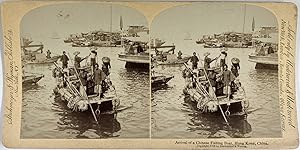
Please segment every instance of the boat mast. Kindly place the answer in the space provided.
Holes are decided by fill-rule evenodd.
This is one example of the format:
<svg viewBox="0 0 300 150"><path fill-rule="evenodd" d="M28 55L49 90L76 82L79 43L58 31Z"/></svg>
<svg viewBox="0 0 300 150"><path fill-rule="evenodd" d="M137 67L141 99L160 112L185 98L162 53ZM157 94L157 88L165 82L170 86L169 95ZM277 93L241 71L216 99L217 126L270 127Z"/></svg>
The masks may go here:
<svg viewBox="0 0 300 150"><path fill-rule="evenodd" d="M243 46L243 42L245 39L245 34L244 36L245 32L245 26L246 12L246 4L244 4L244 12L243 21L243 25L242 38L242 44Z"/></svg>
<svg viewBox="0 0 300 150"><path fill-rule="evenodd" d="M112 34L113 36L112 31L112 3L110 6L110 35L111 33L110 40L110 46L112 43Z"/></svg>

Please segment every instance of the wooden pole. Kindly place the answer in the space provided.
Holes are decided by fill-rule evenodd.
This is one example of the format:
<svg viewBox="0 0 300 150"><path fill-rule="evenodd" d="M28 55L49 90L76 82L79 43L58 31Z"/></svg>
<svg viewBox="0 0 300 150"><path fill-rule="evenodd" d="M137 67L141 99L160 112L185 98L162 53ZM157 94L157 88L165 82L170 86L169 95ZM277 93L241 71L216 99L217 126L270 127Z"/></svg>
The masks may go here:
<svg viewBox="0 0 300 150"><path fill-rule="evenodd" d="M214 91L213 93L213 98L218 102L218 106L224 119L227 124L228 124L228 121L221 106L220 105L219 101L216 96ZM212 88L213 88L209 79L205 68L204 67L204 72L207 79L209 83L211 89ZM202 62L200 63L204 66L202 63Z"/></svg>
<svg viewBox="0 0 300 150"><path fill-rule="evenodd" d="M91 105L87 95L86 92L87 91L83 92L83 96L88 102L88 104L90 108L94 118L98 125L98 121L94 111ZM70 57L71 62L74 67L75 71L76 75L77 76L82 87L84 87L80 79L79 75L75 66L74 65L74 63L73 63L69 53L68 52L69 59Z"/></svg>

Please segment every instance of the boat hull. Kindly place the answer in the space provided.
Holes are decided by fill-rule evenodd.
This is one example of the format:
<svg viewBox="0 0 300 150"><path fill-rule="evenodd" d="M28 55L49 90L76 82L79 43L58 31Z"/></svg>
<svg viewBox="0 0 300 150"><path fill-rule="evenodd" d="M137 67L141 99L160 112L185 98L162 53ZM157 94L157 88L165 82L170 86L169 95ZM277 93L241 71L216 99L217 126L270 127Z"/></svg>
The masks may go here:
<svg viewBox="0 0 300 150"><path fill-rule="evenodd" d="M29 76L24 76L22 80L22 85L30 85L35 84L39 81L45 76L43 75L31 75Z"/></svg>
<svg viewBox="0 0 300 150"><path fill-rule="evenodd" d="M271 69L275 70L278 69L278 57L274 56L259 56L254 54L250 54L249 57L249 61L252 62L256 63L256 64L255 68L258 69Z"/></svg>
<svg viewBox="0 0 300 150"><path fill-rule="evenodd" d="M156 63L159 65L177 65L187 63L190 59L192 57L185 57L181 59L169 60L163 62L159 61Z"/></svg>
<svg viewBox="0 0 300 150"><path fill-rule="evenodd" d="M152 76L151 81L151 87L155 88L156 87L162 86L167 84L167 82L168 82L173 78L175 77L173 76Z"/></svg>
<svg viewBox="0 0 300 150"><path fill-rule="evenodd" d="M42 60L27 61L26 63L29 64L47 64L56 62L60 57L61 56L54 56L48 59Z"/></svg>

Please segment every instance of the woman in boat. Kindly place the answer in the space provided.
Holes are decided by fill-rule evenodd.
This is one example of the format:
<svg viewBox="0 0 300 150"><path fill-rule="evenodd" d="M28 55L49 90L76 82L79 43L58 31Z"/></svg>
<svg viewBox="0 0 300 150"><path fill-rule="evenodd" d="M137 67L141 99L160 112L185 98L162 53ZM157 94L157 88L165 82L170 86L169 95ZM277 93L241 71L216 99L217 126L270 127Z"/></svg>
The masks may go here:
<svg viewBox="0 0 300 150"><path fill-rule="evenodd" d="M110 62L110 58L108 57L103 57L102 60L103 64L102 65L102 70L106 75L107 77L110 73L110 71L109 71L111 68Z"/></svg>

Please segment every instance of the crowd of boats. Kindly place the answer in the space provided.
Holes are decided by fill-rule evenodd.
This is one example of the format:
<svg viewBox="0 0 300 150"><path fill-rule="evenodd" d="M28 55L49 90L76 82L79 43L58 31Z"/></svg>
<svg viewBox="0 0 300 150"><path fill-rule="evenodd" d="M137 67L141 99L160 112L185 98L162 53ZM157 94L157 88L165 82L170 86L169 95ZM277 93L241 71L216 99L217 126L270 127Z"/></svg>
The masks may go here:
<svg viewBox="0 0 300 150"><path fill-rule="evenodd" d="M226 122L228 116L237 114L241 116L247 115L248 100L245 97L245 92L239 77L239 71L240 67L238 58L234 58L229 62L225 61L227 57L227 52L229 45L218 46L221 55L213 59L209 58L209 53L204 54L203 60L195 53L192 55L186 55L179 51L175 52L176 48L175 44L169 45L165 45L165 41L156 38L149 41L147 37L140 36L137 32L145 32L145 27L138 26L135 33L128 37L123 37L120 33L98 32L92 32L78 36L72 36L71 40L65 41L66 43L71 42L75 43L79 41L82 42L99 40L102 41L109 40L115 42L121 39L120 43L124 50L118 54L118 59L125 62L125 68L138 68L148 70L151 63L151 86L152 90L156 90L165 85L174 78L174 75L166 75L155 71L155 67L159 65L185 66L182 76L186 84L183 88L183 92L195 109L204 113L208 113L221 114ZM48 49L45 53L43 44L32 44L33 41L27 38L23 38L21 47L22 51L22 59L23 65L30 64L54 64L53 77L56 78L57 84L54 90L55 94L67 103L68 108L77 111L91 111L96 121L99 114L116 111L120 103L116 95L116 90L109 77L110 62L110 58L106 57L102 57L102 62L97 62L97 47L93 46L90 49L90 53L87 57L81 58L78 51L72 56L67 52L64 51L61 55L54 54ZM259 39L254 39L253 34L239 34L228 33L221 35L213 35L217 40L234 41L240 42L247 39L248 45L250 42L255 50L249 56L249 61L256 63L257 70L262 67L270 69L277 69L278 65L277 55L278 47L277 43ZM23 71L23 85L35 84L45 76L43 75ZM202 39L203 43L212 42L213 38L210 37ZM81 60L85 60L90 58L90 62L81 67ZM216 67L209 64L214 61L220 61ZM57 64L59 59L62 65ZM69 58L74 56L74 59ZM268 35L265 39L269 38Z"/></svg>

